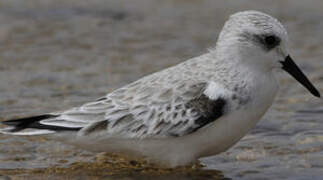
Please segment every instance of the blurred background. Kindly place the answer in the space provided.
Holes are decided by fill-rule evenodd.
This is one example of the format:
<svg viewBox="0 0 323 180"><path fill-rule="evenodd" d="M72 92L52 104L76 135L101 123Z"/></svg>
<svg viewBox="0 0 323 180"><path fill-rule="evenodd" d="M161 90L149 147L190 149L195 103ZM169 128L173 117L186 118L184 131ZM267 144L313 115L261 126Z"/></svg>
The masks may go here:
<svg viewBox="0 0 323 180"><path fill-rule="evenodd" d="M259 10L278 18L286 26L290 40L290 51L295 60L316 86L323 92L323 2L319 0L244 1L212 0L79 0L0 0L0 116L1 120L67 109L98 98L114 89L131 82L143 76L207 52L207 48L214 47L218 35L224 23L230 14L243 10ZM112 176L106 173L113 170L97 168L98 155L42 137L16 137L0 135L0 179L115 179L174 179L178 180L201 179L317 179L323 179L323 101L313 97L289 75L281 74L282 87L273 106L253 131L228 151L217 156L203 159L205 170L195 174L179 174L169 173L163 176L151 174L143 174L129 171ZM86 166L76 166L82 171L76 171L75 165L87 162ZM58 172L56 168L61 168L62 172Z"/></svg>

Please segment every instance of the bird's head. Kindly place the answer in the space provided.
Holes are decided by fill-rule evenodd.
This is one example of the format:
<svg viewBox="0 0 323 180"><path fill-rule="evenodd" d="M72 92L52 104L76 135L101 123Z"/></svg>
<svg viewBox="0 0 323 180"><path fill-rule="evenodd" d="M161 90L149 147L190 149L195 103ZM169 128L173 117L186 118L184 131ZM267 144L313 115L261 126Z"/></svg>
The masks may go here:
<svg viewBox="0 0 323 180"><path fill-rule="evenodd" d="M219 53L230 53L235 54L235 62L265 73L266 72L271 72L275 69L282 69L286 71L311 92L315 96L320 97L320 94L317 90L297 66L292 59L288 51L288 35L282 24L276 19L264 13L256 11L244 11L233 14L225 24L220 34L216 48Z"/></svg>

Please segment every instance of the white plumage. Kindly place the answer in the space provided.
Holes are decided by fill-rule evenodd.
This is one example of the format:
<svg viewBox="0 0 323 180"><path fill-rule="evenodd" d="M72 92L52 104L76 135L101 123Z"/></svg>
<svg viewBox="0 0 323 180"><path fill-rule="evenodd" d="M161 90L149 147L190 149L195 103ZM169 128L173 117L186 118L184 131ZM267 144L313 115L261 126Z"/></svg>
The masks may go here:
<svg viewBox="0 0 323 180"><path fill-rule="evenodd" d="M186 61L177 65L145 77L116 90L100 99L69 110L46 115L3 122L12 127L1 130L4 134L23 135L49 134L69 142L91 150L122 153L145 157L156 162L171 166L185 165L192 162L201 157L217 154L226 150L234 144L250 130L259 120L271 105L278 89L278 84L272 70L283 67L282 62L288 56L287 45L288 41L287 34L283 26L275 19L263 13L255 11L246 11L232 15L225 25L219 37L216 47L206 54Z"/></svg>

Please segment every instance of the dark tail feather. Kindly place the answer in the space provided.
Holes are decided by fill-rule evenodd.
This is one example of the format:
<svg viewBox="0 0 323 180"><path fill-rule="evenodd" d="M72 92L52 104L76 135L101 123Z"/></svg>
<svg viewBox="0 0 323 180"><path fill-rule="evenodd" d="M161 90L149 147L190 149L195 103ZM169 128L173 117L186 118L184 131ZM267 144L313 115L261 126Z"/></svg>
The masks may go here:
<svg viewBox="0 0 323 180"><path fill-rule="evenodd" d="M57 131L77 131L81 129L82 128L76 128L66 127L47 125L39 123L41 120L53 118L57 117L57 115L45 114L46 115L41 115L37 116L22 118L11 120L0 122L2 123L9 126L14 127L9 131L14 132L20 131L27 128L39 129L43 129Z"/></svg>

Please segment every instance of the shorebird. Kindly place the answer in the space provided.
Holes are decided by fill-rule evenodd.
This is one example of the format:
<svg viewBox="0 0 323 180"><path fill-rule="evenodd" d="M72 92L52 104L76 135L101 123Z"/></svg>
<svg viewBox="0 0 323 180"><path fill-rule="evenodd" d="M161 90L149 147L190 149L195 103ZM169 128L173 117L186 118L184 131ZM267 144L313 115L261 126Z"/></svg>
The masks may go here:
<svg viewBox="0 0 323 180"><path fill-rule="evenodd" d="M210 49L208 53L196 57L174 66L149 75L118 89L95 101L68 110L1 122L9 127L1 130L2 133L16 135L37 135L48 134L59 139L82 147L86 149L101 152L121 153L137 157L144 157L155 162L172 167L186 165L195 161L199 158L218 154L225 151L237 142L254 127L271 105L278 90L278 82L274 73L278 70L285 70L306 88L316 97L321 97L319 92L296 65L289 54L288 49L288 36L286 30L280 22L269 15L256 11L244 11L232 14L225 24L218 38L215 48Z"/></svg>

